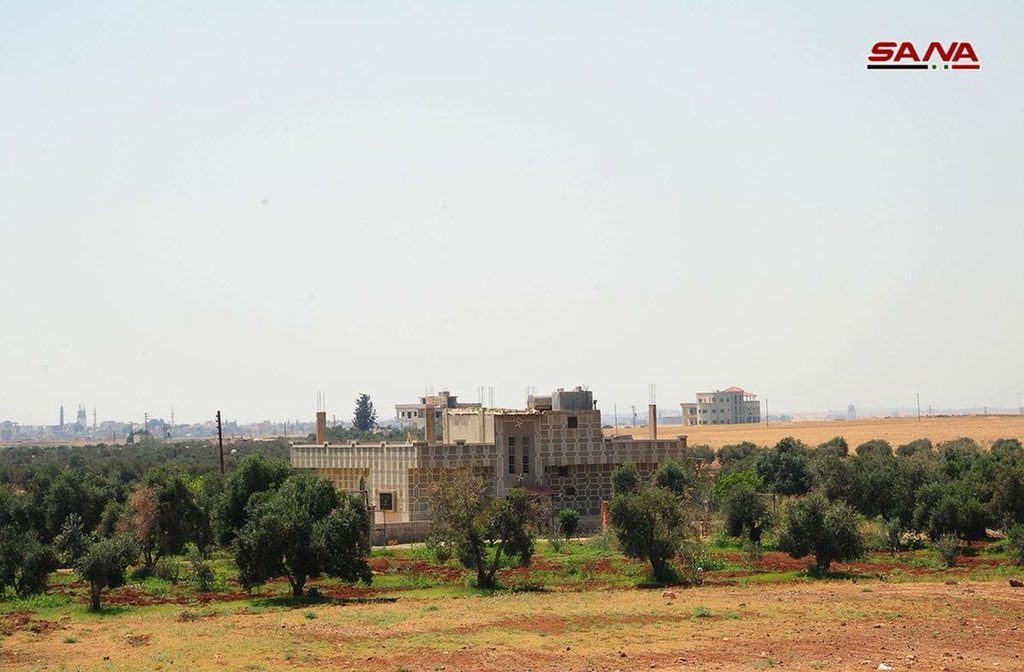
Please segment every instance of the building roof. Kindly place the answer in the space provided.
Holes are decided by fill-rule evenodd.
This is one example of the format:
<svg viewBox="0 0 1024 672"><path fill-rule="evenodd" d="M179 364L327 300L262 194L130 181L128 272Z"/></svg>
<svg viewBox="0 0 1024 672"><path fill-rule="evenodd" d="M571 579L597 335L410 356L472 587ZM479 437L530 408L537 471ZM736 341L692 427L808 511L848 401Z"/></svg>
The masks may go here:
<svg viewBox="0 0 1024 672"><path fill-rule="evenodd" d="M727 392L731 392L746 393L743 389L736 386L732 386L722 391Z"/></svg>

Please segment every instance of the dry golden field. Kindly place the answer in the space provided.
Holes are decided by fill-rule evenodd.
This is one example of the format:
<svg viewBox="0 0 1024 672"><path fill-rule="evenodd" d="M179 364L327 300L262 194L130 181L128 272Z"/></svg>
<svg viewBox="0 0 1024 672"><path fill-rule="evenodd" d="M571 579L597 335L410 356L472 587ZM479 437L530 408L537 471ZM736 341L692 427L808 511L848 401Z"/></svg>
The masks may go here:
<svg viewBox="0 0 1024 672"><path fill-rule="evenodd" d="M236 604L190 610L174 606L142 608L130 613L99 616L79 613L51 619L39 615L13 614L6 619L7 635L0 646L0 668L16 670L362 670L378 672L492 671L739 670L777 669L790 670L1022 670L1024 592L1003 582L903 583L832 581L678 589L664 594L659 590L621 590L514 594L489 597L405 598L391 604L320 605L303 608L253 609Z"/></svg>
<svg viewBox="0 0 1024 672"><path fill-rule="evenodd" d="M717 449L724 445L749 441L759 445L773 445L783 437L793 436L810 445L816 445L836 436L844 436L851 448L871 439L884 439L894 446L920 438L929 438L935 443L960 437L969 437L986 447L998 438L1016 438L1024 440L1024 416L1016 415L994 416L952 416L913 418L878 418L851 420L832 420L773 423L767 428L764 423L756 425L708 425L684 427L680 425L659 425L659 438L686 434L689 445L707 445ZM648 436L647 427L624 428L620 426L619 433L628 433L640 439ZM614 429L606 429L605 434L611 436Z"/></svg>

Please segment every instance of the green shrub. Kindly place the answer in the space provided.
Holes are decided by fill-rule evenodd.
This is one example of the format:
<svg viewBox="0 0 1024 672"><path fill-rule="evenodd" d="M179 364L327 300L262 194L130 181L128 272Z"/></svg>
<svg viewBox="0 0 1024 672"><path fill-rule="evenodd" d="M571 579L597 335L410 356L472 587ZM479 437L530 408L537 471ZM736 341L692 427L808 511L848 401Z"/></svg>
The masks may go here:
<svg viewBox="0 0 1024 672"><path fill-rule="evenodd" d="M744 541L742 550L745 558L751 564L756 564L763 557L763 550L760 542L753 542L748 539Z"/></svg>
<svg viewBox="0 0 1024 672"><path fill-rule="evenodd" d="M63 523L60 534L55 537L53 545L58 559L66 566L72 566L84 552L91 540L85 532L81 517L76 513L71 513Z"/></svg>
<svg viewBox="0 0 1024 672"><path fill-rule="evenodd" d="M566 508L559 511L557 515L558 519L559 527L566 540L574 536L578 528L580 520L580 514L578 510L571 508Z"/></svg>
<svg viewBox="0 0 1024 672"><path fill-rule="evenodd" d="M565 571L568 576L577 577L584 581L589 581L594 579L596 572L596 564L594 559L585 557L580 558L570 557L565 560L564 565Z"/></svg>
<svg viewBox="0 0 1024 672"><path fill-rule="evenodd" d="M1015 565L1024 565L1024 524L1019 524L1010 528L1007 532L1007 552L1010 559Z"/></svg>
<svg viewBox="0 0 1024 672"><path fill-rule="evenodd" d="M958 558L962 551L961 542L956 535L947 533L941 536L938 540L933 543L933 548L943 566L947 568L955 566Z"/></svg>
<svg viewBox="0 0 1024 672"><path fill-rule="evenodd" d="M195 588L199 592L208 592L213 589L216 581L215 573L209 561L205 559L194 544L189 544L186 548L186 558L190 569L191 579Z"/></svg>
<svg viewBox="0 0 1024 672"><path fill-rule="evenodd" d="M164 556L155 562L153 568L153 576L174 585L180 582L181 570L180 564L176 559Z"/></svg>

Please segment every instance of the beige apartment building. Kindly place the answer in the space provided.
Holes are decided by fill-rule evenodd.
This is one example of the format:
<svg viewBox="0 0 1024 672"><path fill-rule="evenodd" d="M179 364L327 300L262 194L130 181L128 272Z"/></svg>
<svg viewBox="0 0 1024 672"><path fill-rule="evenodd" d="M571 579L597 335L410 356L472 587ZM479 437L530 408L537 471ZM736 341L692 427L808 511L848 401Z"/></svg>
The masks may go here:
<svg viewBox="0 0 1024 672"><path fill-rule="evenodd" d="M686 426L698 425L759 423L761 420L760 403L757 396L734 386L723 390L697 393L697 403L681 403L682 424Z"/></svg>

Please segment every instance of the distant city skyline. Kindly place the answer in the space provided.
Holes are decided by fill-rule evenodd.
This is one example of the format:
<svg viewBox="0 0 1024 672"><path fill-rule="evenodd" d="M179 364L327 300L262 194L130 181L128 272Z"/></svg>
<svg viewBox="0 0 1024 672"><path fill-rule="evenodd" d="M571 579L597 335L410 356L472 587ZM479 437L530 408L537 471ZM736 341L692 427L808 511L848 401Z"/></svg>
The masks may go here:
<svg viewBox="0 0 1024 672"><path fill-rule="evenodd" d="M853 404L843 407L798 410L772 407L768 410L773 417L787 416L809 418L846 418L852 405L858 417L883 417L895 415L917 415L916 401L907 404L864 406ZM207 417L171 419L170 413L164 415L144 411L137 419L130 416L103 418L97 417L99 426L111 422L127 425L133 423L141 427L147 415L150 421L165 422L170 426L192 426L213 423L216 410ZM921 415L975 414L979 413L1000 414L1021 414L1024 408L1020 406L981 405L974 407L941 407L922 402ZM238 425L277 424L288 423L313 424L314 411L292 417L277 415L259 418L248 416L242 408L237 415L225 413L225 420ZM640 422L645 422L647 398L624 404L598 405L603 415L610 419L617 410L621 425L631 418L631 408L635 404ZM351 424L355 401L353 396L351 407L343 411L333 410L328 402L327 416L330 424ZM381 424L396 422L394 404L385 404L371 395ZM11 422L25 426L59 427L59 404L51 422L28 422L18 418L0 415L0 422ZM672 417L680 415L680 402L658 403L659 417ZM518 402L501 404L496 396L495 408L515 408L525 406L525 398ZM91 406L85 428L93 428ZM469 395L459 395L462 400L477 401ZM76 423L65 420L65 425L72 428ZM396 403L403 403L415 400L411 397ZM764 413L764 399L760 405Z"/></svg>

